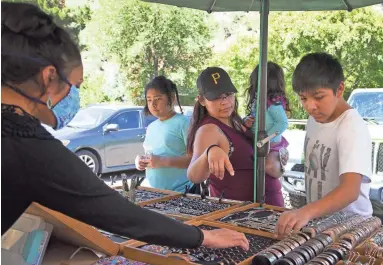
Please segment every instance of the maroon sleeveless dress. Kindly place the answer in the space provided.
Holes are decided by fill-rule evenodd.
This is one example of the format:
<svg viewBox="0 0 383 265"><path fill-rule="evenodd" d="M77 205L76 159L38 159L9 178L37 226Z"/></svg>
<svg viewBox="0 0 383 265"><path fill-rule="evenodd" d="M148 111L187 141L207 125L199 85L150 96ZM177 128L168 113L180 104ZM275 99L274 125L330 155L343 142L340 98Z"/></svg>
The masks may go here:
<svg viewBox="0 0 383 265"><path fill-rule="evenodd" d="M246 132L242 132L230 127L218 120L210 116L206 116L201 122L200 127L207 124L214 124L220 128L229 140L232 151L229 158L235 172L235 176L231 176L226 170L222 181L210 173L210 195L214 197L220 197L224 190L224 198L245 201L253 201L254 177L254 134L249 130ZM281 189L281 184L279 180L271 177L266 174L265 185L265 203L272 205L283 207L284 205Z"/></svg>

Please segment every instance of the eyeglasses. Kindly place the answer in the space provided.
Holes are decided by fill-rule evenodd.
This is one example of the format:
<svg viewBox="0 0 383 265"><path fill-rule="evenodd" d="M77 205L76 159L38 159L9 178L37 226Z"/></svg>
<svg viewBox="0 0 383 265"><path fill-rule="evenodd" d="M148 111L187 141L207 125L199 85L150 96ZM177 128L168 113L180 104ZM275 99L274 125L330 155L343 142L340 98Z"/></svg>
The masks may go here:
<svg viewBox="0 0 383 265"><path fill-rule="evenodd" d="M236 93L227 93L223 94L219 97L216 99L211 101L218 103L219 101L220 105L225 99L230 100L234 98L235 94Z"/></svg>

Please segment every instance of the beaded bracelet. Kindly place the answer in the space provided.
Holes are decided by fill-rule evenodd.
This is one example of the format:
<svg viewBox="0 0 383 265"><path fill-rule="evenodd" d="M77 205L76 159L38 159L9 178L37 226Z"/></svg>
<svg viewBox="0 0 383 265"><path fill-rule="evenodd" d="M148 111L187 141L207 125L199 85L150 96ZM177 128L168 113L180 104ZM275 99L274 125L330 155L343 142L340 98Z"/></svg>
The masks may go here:
<svg viewBox="0 0 383 265"><path fill-rule="evenodd" d="M206 149L206 155L208 158L208 154L211 148L215 147L219 147L219 145L215 144L211 145Z"/></svg>

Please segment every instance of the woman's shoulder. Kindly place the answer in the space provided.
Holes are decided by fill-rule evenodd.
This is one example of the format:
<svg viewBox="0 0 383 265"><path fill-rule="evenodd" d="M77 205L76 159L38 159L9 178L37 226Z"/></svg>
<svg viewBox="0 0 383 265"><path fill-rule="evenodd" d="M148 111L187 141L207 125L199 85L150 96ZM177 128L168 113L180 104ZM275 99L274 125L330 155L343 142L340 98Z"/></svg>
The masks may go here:
<svg viewBox="0 0 383 265"><path fill-rule="evenodd" d="M178 113L175 115L166 123L170 129L175 130L182 130L189 127L191 119L189 117L179 113Z"/></svg>
<svg viewBox="0 0 383 265"><path fill-rule="evenodd" d="M145 128L148 130L152 130L154 127L154 129L158 126L159 126L161 122L158 118L156 119L152 122Z"/></svg>
<svg viewBox="0 0 383 265"><path fill-rule="evenodd" d="M7 105L2 104L2 113L1 117L2 125L1 132L2 130L2 137L7 137L16 139L27 139L56 140L47 129L40 122L40 121L20 108L15 106ZM19 109L21 113L17 112Z"/></svg>
<svg viewBox="0 0 383 265"><path fill-rule="evenodd" d="M197 130L197 135L205 137L205 136L218 134L221 130L216 124L212 123L208 123L204 124L201 124Z"/></svg>
<svg viewBox="0 0 383 265"><path fill-rule="evenodd" d="M219 126L220 123L221 122L216 119L208 115L209 116L206 116L200 121L199 126L201 126L209 124L213 124L217 126Z"/></svg>
<svg viewBox="0 0 383 265"><path fill-rule="evenodd" d="M174 115L173 119L178 122L186 123L190 122L190 117L189 117L185 115L180 113L176 113L176 115Z"/></svg>

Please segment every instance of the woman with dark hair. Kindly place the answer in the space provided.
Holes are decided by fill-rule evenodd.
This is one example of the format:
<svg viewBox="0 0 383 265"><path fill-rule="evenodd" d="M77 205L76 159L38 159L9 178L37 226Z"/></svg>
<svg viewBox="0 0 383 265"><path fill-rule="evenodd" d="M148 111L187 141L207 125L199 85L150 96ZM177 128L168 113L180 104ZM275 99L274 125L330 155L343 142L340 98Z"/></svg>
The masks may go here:
<svg viewBox="0 0 383 265"><path fill-rule="evenodd" d="M279 179L282 175L288 159L288 153L287 149L288 143L282 134L288 127L288 120L286 112L290 112L289 102L286 96L284 74L282 68L277 64L272 62L268 62L267 67L267 109L265 114L266 124L266 129L268 136L278 131L278 135L272 138L270 142L270 150L266 160L266 192L269 188L270 192L279 194L279 199L274 202L274 205L283 207L284 203ZM244 120L244 125L253 131L254 129L253 124L255 120L256 114L253 110L256 110L258 83L259 65L257 65L250 76L250 85L245 92L247 99L247 107L248 115Z"/></svg>
<svg viewBox="0 0 383 265"><path fill-rule="evenodd" d="M210 179L210 192L212 196L245 201L253 201L254 177L254 134L244 126L240 117L237 112L237 101L235 95L237 91L232 82L229 76L223 69L216 67L209 67L202 72L197 80L197 86L199 90L198 100L195 105L188 141L188 151L192 156L191 164L188 169L188 177L192 182L197 183ZM275 205L279 199L279 194L269 193L267 187L266 188L266 203ZM266 178L266 187L268 183Z"/></svg>
<svg viewBox="0 0 383 265"><path fill-rule="evenodd" d="M101 180L75 155L54 138L41 126L41 122L49 125L56 129L60 129L72 119L79 109L79 90L83 77L83 71L80 52L67 33L53 22L52 18L33 5L24 3L13 3L1 2L2 31L1 46L1 85L2 159L2 190L1 195L2 211L1 234L5 233L22 214L32 202L36 202L96 227L111 232L150 243L191 248L203 245L211 247L223 247L240 246L248 250L248 242L243 234L228 230L204 231L142 208L131 203L117 192L110 188Z"/></svg>
<svg viewBox="0 0 383 265"><path fill-rule="evenodd" d="M150 114L158 118L148 126L144 143L145 156L139 155L136 158L136 168L139 170L146 170L146 176L151 186L155 188L171 190L179 192L185 191L185 186L191 184L187 178L187 168L190 162L191 157L186 154L187 135L189 126L189 118L182 114L177 113L174 109L175 102L176 100L182 112L176 85L170 80L162 76L157 76L145 86L145 98L146 102L145 111L146 115Z"/></svg>

